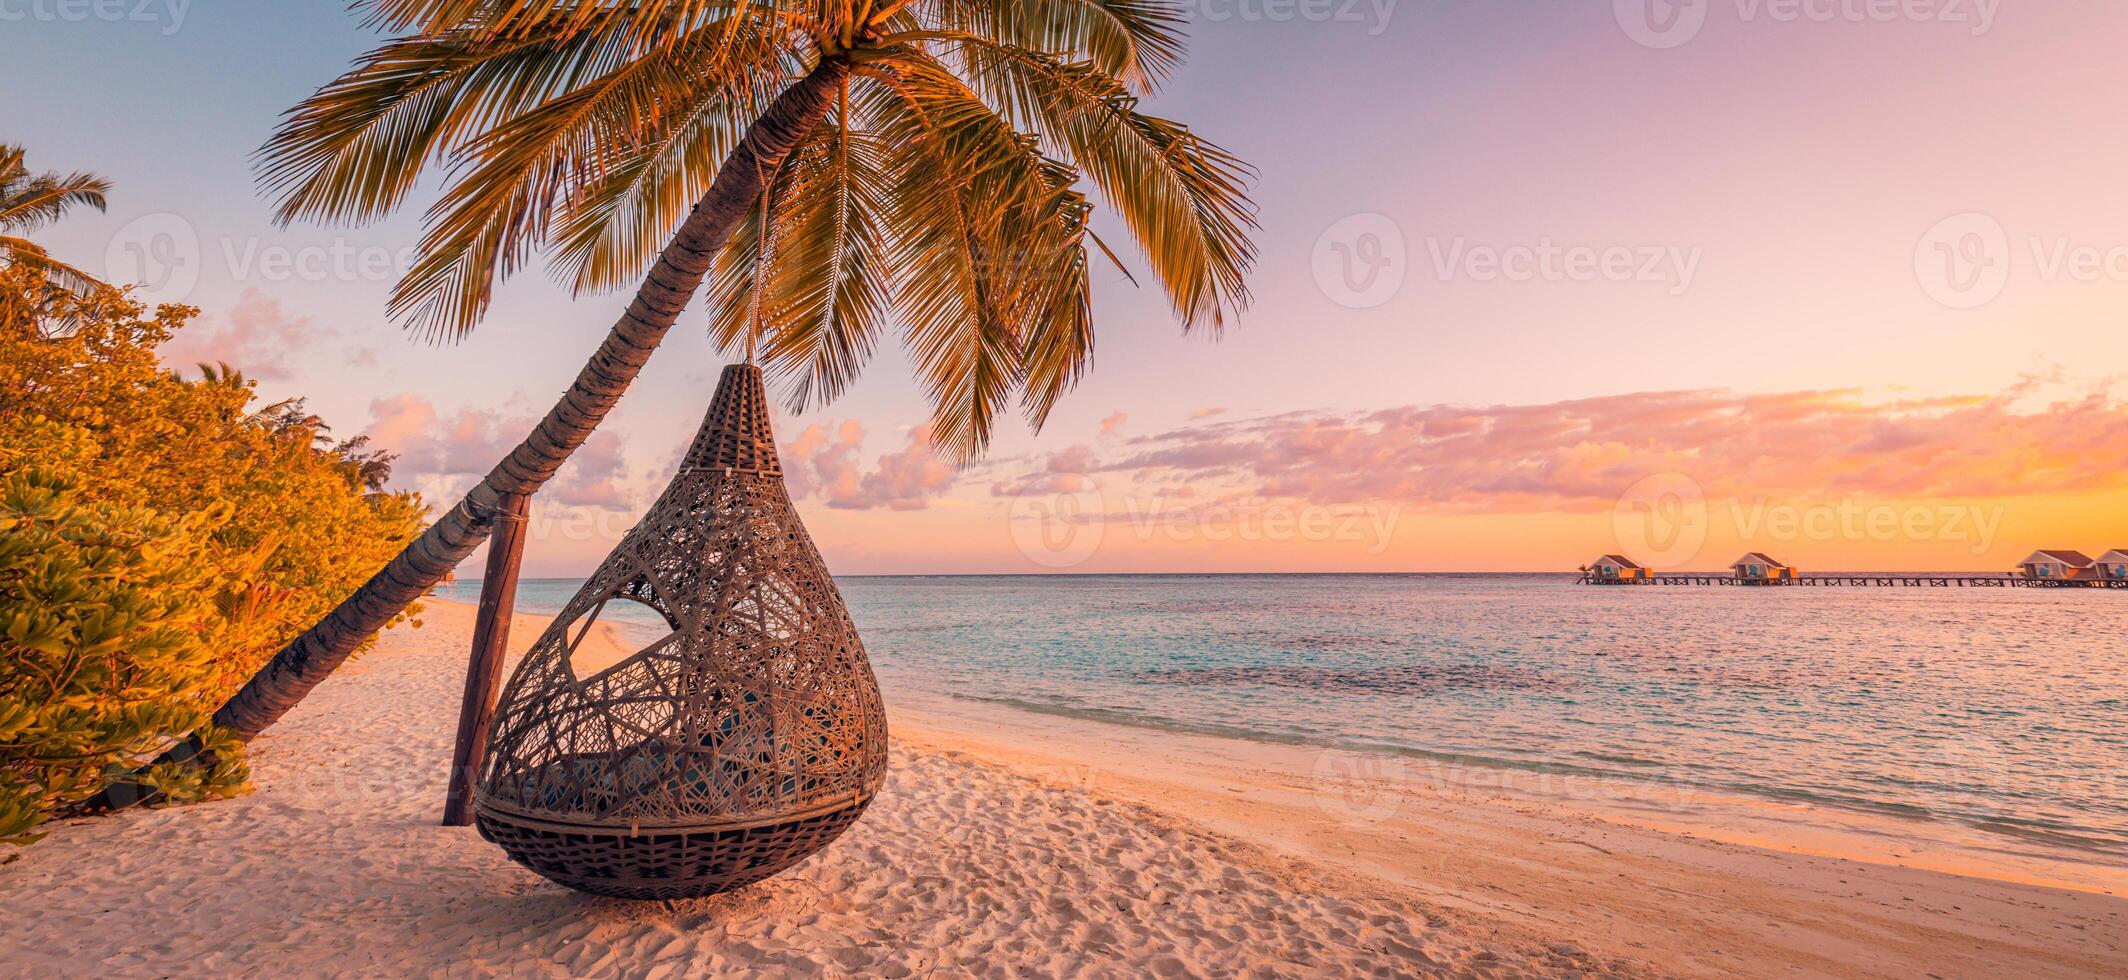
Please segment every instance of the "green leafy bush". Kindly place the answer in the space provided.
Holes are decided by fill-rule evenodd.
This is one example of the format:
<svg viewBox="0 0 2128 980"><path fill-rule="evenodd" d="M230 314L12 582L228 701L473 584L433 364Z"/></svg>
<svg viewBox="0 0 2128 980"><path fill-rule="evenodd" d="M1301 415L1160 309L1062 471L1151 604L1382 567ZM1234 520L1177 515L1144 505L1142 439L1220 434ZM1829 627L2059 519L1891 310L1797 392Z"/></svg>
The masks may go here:
<svg viewBox="0 0 2128 980"><path fill-rule="evenodd" d="M278 649L373 573L420 530L423 510L414 495L383 492L388 458L366 451L360 440L333 444L297 400L254 409L252 384L226 368L189 380L159 368L153 350L196 313L185 307L163 307L151 318L122 295L107 293L64 301L71 332L53 338L23 317L3 316L0 321L0 840L22 845L36 839L35 826L100 791L109 780L156 756L184 733L199 731L219 760L213 768L160 766L148 782L177 803L241 792L246 778L241 745L206 726L211 713ZM0 300L36 287L25 270L0 268Z"/></svg>

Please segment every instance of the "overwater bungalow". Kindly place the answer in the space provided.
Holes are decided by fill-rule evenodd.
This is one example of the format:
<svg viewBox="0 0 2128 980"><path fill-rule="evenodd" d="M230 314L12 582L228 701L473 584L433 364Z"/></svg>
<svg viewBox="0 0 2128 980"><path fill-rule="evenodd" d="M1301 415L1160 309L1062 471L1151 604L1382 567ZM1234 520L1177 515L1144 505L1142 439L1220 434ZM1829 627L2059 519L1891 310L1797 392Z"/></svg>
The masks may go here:
<svg viewBox="0 0 2128 980"><path fill-rule="evenodd" d="M1798 571L1795 567L1786 565L1762 553L1754 552L1747 554L1732 564L1732 572L1738 582L1752 584L1782 584L1794 582Z"/></svg>
<svg viewBox="0 0 2128 980"><path fill-rule="evenodd" d="M2128 581L2128 549L2114 549L2099 557L2096 563L2098 578L2110 581Z"/></svg>
<svg viewBox="0 0 2128 980"><path fill-rule="evenodd" d="M1592 580L1599 583L1620 583L1648 581L1652 579L1652 571L1641 566L1627 558L1617 555L1605 555L1591 564L1587 572Z"/></svg>
<svg viewBox="0 0 2128 980"><path fill-rule="evenodd" d="M2036 552L2020 563L2020 573L2024 578L2041 580L2071 582L2094 580L2099 577L2095 560L2079 552L2071 550L2042 550Z"/></svg>

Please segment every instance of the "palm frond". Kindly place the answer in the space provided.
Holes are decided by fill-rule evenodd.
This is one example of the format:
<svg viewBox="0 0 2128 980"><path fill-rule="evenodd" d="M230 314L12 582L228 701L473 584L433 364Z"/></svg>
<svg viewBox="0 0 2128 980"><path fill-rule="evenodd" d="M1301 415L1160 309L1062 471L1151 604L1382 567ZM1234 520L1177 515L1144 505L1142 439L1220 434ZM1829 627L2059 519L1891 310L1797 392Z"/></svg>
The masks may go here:
<svg viewBox="0 0 2128 980"><path fill-rule="evenodd" d="M1085 59L1103 73L1142 93L1152 91L1182 64L1185 46L1183 31L1188 12L1182 4L1166 0L939 0L926 7L929 28L978 36L996 44L1044 54Z"/></svg>
<svg viewBox="0 0 2128 980"><path fill-rule="evenodd" d="M34 175L27 169L25 149L12 145L0 145L0 231L27 231L54 222L75 206L85 206L104 211L110 184L102 178L85 172ZM0 261L40 270L52 287L83 297L106 287L100 280L50 255L43 247L19 235L0 234ZM40 302L40 309L54 305Z"/></svg>
<svg viewBox="0 0 2128 980"><path fill-rule="evenodd" d="M1247 308L1246 274L1256 255L1251 235L1257 226L1246 190L1254 172L1225 149L1200 138L1181 123L1137 112L1137 100L1123 84L1088 62L1073 62L966 33L944 40L963 67L971 85L1010 118L1039 132L1090 176L1105 203L1122 217L1186 327L1221 327L1228 313Z"/></svg>
<svg viewBox="0 0 2128 980"><path fill-rule="evenodd" d="M1182 63L1184 0L355 0L376 27L413 34L387 43L292 114L262 153L261 179L280 196L280 218L372 219L403 204L428 168L444 168L444 192L429 212L421 258L393 292L392 315L431 335L459 336L480 321L498 284L543 254L578 292L622 286L643 275L701 201L748 128L799 72L853 66L835 107L783 157L753 212L723 202L717 235L731 234L706 277L713 338L733 348L760 329L759 358L798 410L839 396L871 359L888 322L895 322L931 404L933 442L963 460L983 450L998 415L1014 400L1037 428L1093 359L1089 243L1122 269L1124 263L1089 228L1095 201L1116 210L1185 328L1216 328L1249 303L1245 276L1255 257L1249 168L1177 122L1140 112L1137 105Z"/></svg>
<svg viewBox="0 0 2128 980"><path fill-rule="evenodd" d="M102 212L106 207L106 196L110 189L109 181L92 174L77 172L63 175L49 174L23 180L7 187L5 195L0 197L0 228L30 230L55 222L74 206L86 206Z"/></svg>
<svg viewBox="0 0 2128 980"><path fill-rule="evenodd" d="M692 116L711 109L745 109L757 74L739 65L720 73L702 73L703 59L721 57L724 50L705 41L704 45L675 48L634 59L490 130L460 153L468 163L430 213L430 226L421 244L422 257L394 289L389 312L430 335L461 335L484 315L495 285L549 244L549 227L580 207L574 201L589 187L595 192L653 141L666 111Z"/></svg>
<svg viewBox="0 0 2128 980"><path fill-rule="evenodd" d="M580 32L624 32L638 41L637 54L679 44L707 23L738 17L807 29L815 25L814 3L797 0L628 0L614 3L597 0L359 0L357 7L368 9L370 25L391 32L409 31L429 35L460 33L493 41Z"/></svg>
<svg viewBox="0 0 2128 980"><path fill-rule="evenodd" d="M792 153L775 179L768 211L774 246L766 258L760 208L750 215L713 268L708 287L712 337L728 350L743 346L751 314L758 312L765 345L758 355L766 370L788 388L788 403L794 412L837 398L870 361L893 305L884 218L894 201L885 166L886 151L872 135L848 125L850 104L845 96L833 116ZM766 262L767 276L754 274Z"/></svg>
<svg viewBox="0 0 2128 980"><path fill-rule="evenodd" d="M279 200L275 217L284 224L299 220L370 220L389 213L403 203L426 167L446 160L492 128L535 109L556 96L629 64L635 43L624 31L582 31L526 39L496 40L463 33L393 39L366 55L356 66L293 109L259 154L261 186Z"/></svg>
<svg viewBox="0 0 2128 980"><path fill-rule="evenodd" d="M45 249L29 240L13 236L0 236L0 259L41 271L49 282L55 286L79 296L87 296L100 289L109 288L103 281L69 264L52 257Z"/></svg>
<svg viewBox="0 0 2128 980"><path fill-rule="evenodd" d="M783 37L772 32L758 32L742 38L703 38L708 48L683 80L681 89L651 109L641 128L648 138L609 161L602 176L578 189L567 201L556 232L556 272L580 291L614 288L643 275L671 233L706 190L750 120L772 100L783 71L802 69Z"/></svg>
<svg viewBox="0 0 2128 980"><path fill-rule="evenodd" d="M911 57L875 74L881 95L865 105L892 156L896 206L887 221L893 232L897 308L906 326L905 339L934 406L931 433L935 444L964 460L982 451L1001 405L1028 380L1027 352L1031 347L1063 361L1050 364L1052 376L1069 378L1075 351L1091 351L1083 342L1059 342L1041 332L1078 327L1070 313L1072 297L1084 298L1083 204L1070 189L1078 176L1069 165L1040 155L1035 137L1014 130L944 66L925 57Z"/></svg>

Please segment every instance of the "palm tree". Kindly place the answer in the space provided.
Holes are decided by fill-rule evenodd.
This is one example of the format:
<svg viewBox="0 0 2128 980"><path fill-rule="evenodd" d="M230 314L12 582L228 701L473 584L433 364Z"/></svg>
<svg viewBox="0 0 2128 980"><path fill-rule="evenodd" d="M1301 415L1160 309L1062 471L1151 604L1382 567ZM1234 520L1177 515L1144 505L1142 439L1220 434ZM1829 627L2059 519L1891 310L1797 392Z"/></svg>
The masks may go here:
<svg viewBox="0 0 2128 980"><path fill-rule="evenodd" d="M446 186L429 212L422 257L393 291L389 309L413 330L458 337L481 321L497 283L540 254L579 291L638 283L633 300L566 393L528 437L403 553L275 658L214 716L216 724L248 739L281 716L364 640L436 583L483 541L508 498L540 488L607 414L706 279L715 338L759 358L797 410L836 397L863 368L889 323L897 325L933 407L933 438L956 459L972 459L1013 400L1035 427L1088 367L1093 351L1087 242L1122 265L1090 229L1091 192L1120 217L1185 328L1215 329L1247 303L1244 275L1254 256L1246 165L1176 122L1139 112L1138 101L1181 64L1183 4L1169 0L359 0L379 28L397 34L292 112L262 152L262 182L280 198L280 220L373 220L398 208L431 168L442 169Z"/></svg>
<svg viewBox="0 0 2128 980"><path fill-rule="evenodd" d="M26 152L21 147L0 144L0 264L25 266L42 272L51 287L85 296L104 286L100 280L50 256L46 249L19 235L55 222L76 205L105 210L109 183L103 178L85 172L32 175L25 165ZM32 303L35 308L22 311L27 322L41 323L47 319L40 304Z"/></svg>

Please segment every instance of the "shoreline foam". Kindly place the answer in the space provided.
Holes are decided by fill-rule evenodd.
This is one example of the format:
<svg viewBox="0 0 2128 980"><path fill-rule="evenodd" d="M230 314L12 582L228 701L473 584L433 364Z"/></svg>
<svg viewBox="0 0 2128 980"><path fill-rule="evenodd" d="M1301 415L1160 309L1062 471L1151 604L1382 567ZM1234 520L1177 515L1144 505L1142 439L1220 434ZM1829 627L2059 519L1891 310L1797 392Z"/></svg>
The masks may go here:
<svg viewBox="0 0 2128 980"><path fill-rule="evenodd" d="M2108 842L2064 832L2045 822L1941 813L1890 803L1676 780L1653 775L1636 777L1560 763L1498 759L1467 753L1433 752L1401 746L1339 742L1147 718L1096 709L1076 709L900 686L893 692L902 700L930 704L926 724L970 735L973 717L948 722L957 712L941 707L940 699L965 706L959 715L997 714L986 725L996 727L1009 715L1040 716L1087 727L1086 744L1098 744L1100 729L1138 730L1291 749L1318 757L1381 757L1372 762L1400 782L1481 786L1554 802L1583 804L1592 816L1739 843L1759 843L1764 839L1736 834L1721 814L1748 815L1774 808L1786 828L1821 839L1812 854L2128 897L2128 854ZM1874 843L1884 838L1907 842L1896 849ZM1306 768L1290 765L1299 755L1287 755L1288 768L1298 774ZM1715 815L1696 820L1690 816L1699 810Z"/></svg>
<svg viewBox="0 0 2128 980"><path fill-rule="evenodd" d="M437 602L423 631L398 631L333 677L252 748L258 793L237 800L71 821L0 869L0 881L30 915L0 939L0 974L403 974L451 969L563 976L747 970L897 976L915 973L1161 975L1453 974L1458 975L1754 974L2071 976L2128 972L2128 903L2114 896L1810 855L1778 809L1764 819L1767 848L1640 826L1505 785L1389 779L1360 754L1282 761L1262 745L986 711L889 690L894 770L878 803L844 840L785 875L730 895L684 902L633 903L579 896L516 867L469 829L436 827L472 617L470 606ZM512 649L528 646L545 621L519 616Z"/></svg>
<svg viewBox="0 0 2128 980"><path fill-rule="evenodd" d="M1774 975L1797 969L1828 975L2091 975L2128 970L2128 901L2120 897L2120 869L1930 837L1935 825L1715 794L1651 794L1624 781L1573 777L1539 786L1517 771L1442 765L1401 773L1395 756L1329 751L1052 717L914 692L889 690L897 739L925 750L958 754L1154 808L1308 862L1366 876L1416 901L1503 919L1541 934L1574 935L1583 947L1623 952L1675 973Z"/></svg>

